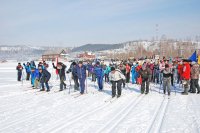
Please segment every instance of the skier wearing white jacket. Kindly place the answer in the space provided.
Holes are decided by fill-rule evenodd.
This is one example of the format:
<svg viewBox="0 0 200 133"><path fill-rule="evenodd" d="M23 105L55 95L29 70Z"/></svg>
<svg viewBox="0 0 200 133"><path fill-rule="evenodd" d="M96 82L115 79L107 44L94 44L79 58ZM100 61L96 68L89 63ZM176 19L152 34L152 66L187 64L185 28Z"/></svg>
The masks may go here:
<svg viewBox="0 0 200 133"><path fill-rule="evenodd" d="M111 67L111 72L109 73L109 77L110 81L112 84L112 97L113 99L116 95L116 83L117 85L117 98L121 96L121 93L122 89L121 88L123 80L127 79L125 77L119 69L114 70L116 69L113 67Z"/></svg>

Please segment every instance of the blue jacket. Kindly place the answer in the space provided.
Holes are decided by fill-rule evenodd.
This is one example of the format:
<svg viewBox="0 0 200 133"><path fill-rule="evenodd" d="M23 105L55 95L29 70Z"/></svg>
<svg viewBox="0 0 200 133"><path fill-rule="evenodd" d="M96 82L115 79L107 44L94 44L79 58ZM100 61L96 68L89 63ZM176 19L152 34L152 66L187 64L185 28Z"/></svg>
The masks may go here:
<svg viewBox="0 0 200 133"><path fill-rule="evenodd" d="M38 78L40 78L39 74L39 70L37 69L35 69L35 71L31 73L31 77L35 79L36 78L40 79Z"/></svg>
<svg viewBox="0 0 200 133"><path fill-rule="evenodd" d="M132 72L133 75L135 72L135 68L136 68L134 64L132 67L131 73Z"/></svg>
<svg viewBox="0 0 200 133"><path fill-rule="evenodd" d="M104 72L103 68L99 67L101 66L97 66L94 68L94 72L97 77L103 77L104 76Z"/></svg>
<svg viewBox="0 0 200 133"><path fill-rule="evenodd" d="M86 66L82 65L84 66L80 67L77 65L76 68L76 72L79 79L85 79L86 77Z"/></svg>
<svg viewBox="0 0 200 133"><path fill-rule="evenodd" d="M104 73L108 75L111 71L111 70L110 66L106 66L106 70L105 68Z"/></svg>
<svg viewBox="0 0 200 133"><path fill-rule="evenodd" d="M51 79L51 74L45 69L43 69L41 75L41 82L45 82L49 81L50 77Z"/></svg>
<svg viewBox="0 0 200 133"><path fill-rule="evenodd" d="M23 64L25 68L27 73L31 73L31 66L30 65L28 66L24 64Z"/></svg>

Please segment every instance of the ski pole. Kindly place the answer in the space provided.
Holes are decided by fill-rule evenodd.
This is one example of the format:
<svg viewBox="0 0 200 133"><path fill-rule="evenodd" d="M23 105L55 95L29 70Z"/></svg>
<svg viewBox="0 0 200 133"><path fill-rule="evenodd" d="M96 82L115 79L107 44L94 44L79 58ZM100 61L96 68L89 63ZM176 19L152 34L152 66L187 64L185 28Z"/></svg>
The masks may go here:
<svg viewBox="0 0 200 133"><path fill-rule="evenodd" d="M86 84L85 86L86 86L85 89L86 87L86 93L88 93L87 90L87 76L86 77L86 82L85 80Z"/></svg>

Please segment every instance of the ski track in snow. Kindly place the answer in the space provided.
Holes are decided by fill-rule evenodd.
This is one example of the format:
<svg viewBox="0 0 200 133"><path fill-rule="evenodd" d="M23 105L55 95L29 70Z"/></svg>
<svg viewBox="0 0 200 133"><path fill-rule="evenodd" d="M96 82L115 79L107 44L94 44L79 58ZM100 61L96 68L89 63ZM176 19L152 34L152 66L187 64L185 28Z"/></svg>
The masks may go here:
<svg viewBox="0 0 200 133"><path fill-rule="evenodd" d="M140 95L140 86L129 84L123 89L121 97L110 102L111 92L111 85L106 83L104 85L105 90L102 92L98 92L97 83L91 82L91 78L87 78L88 89L88 93L75 98L74 97L80 93L78 92L73 92L73 81L70 89L71 93L69 95L69 88L65 90L57 93L59 89L59 80L56 79L55 71L50 68L49 71L52 75L52 79L50 81L50 86L54 85L50 92L39 92L36 90L31 89L30 81L16 82L16 76L15 65L18 63L9 63L8 68L4 63L2 68L0 64L0 88L0 132L7 133L66 133L136 133L200 133L200 103L199 105L200 95L194 94L190 94L187 96L183 96L180 94L181 86L175 87L177 94L173 89L169 100L167 96L163 97L163 94L159 84L150 84L150 93L147 95ZM68 77L66 82L69 87L69 81Z"/></svg>

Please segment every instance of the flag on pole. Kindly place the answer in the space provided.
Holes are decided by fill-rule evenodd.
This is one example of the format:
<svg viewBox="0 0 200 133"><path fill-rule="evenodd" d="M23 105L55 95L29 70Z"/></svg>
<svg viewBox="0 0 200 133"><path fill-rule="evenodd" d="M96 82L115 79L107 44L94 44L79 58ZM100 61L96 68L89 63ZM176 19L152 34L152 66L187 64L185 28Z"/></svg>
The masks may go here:
<svg viewBox="0 0 200 133"><path fill-rule="evenodd" d="M197 62L197 59L196 50L191 56L189 59L189 60Z"/></svg>
<svg viewBox="0 0 200 133"><path fill-rule="evenodd" d="M56 67L58 64L58 56L56 59ZM56 68L56 75L58 75L58 70Z"/></svg>

